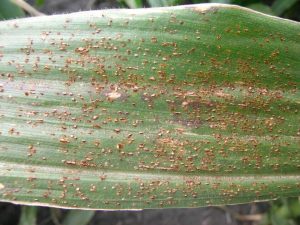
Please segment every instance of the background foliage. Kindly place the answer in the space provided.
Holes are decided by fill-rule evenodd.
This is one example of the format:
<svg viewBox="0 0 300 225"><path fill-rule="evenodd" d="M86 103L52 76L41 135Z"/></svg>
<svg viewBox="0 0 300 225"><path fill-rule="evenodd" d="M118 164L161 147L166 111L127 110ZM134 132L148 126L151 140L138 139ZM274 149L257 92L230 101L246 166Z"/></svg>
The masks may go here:
<svg viewBox="0 0 300 225"><path fill-rule="evenodd" d="M299 20L299 16L300 6L298 0L209 0L211 1L205 0L119 0L120 4L131 8L148 7L172 6L177 5L185 4L208 3L215 3L234 4L250 8L265 13L295 20Z"/></svg>
<svg viewBox="0 0 300 225"><path fill-rule="evenodd" d="M117 7L139 8L146 7L151 7L172 6L186 4L211 3L215 3L234 4L249 8L265 13L272 15L278 16L298 21L300 20L300 0L86 0L86 4L87 8L91 8L95 9L100 3L105 2L111 2L111 4ZM4 19L22 17L25 15L21 8L11 2L15 0L1 0L0 9L0 19ZM54 0L30 0L26 1L30 3L38 9L40 9L45 5ZM65 0L58 0L62 2Z"/></svg>

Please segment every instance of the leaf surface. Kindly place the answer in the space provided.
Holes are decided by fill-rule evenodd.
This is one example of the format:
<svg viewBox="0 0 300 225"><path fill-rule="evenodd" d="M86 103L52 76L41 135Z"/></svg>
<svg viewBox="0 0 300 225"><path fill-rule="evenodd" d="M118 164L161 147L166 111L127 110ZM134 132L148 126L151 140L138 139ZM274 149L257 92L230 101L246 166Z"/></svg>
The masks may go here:
<svg viewBox="0 0 300 225"><path fill-rule="evenodd" d="M25 14L23 10L18 6L10 0L1 0L0 9L0 20L11 19L19 18L21 17L25 17Z"/></svg>
<svg viewBox="0 0 300 225"><path fill-rule="evenodd" d="M209 205L242 203L276 198L280 196L300 196L300 154L299 149L300 135L299 100L300 62L299 23L269 16L239 7L215 4L147 9L94 11L0 22L0 200L25 204L94 209L131 209L177 207L196 207Z"/></svg>

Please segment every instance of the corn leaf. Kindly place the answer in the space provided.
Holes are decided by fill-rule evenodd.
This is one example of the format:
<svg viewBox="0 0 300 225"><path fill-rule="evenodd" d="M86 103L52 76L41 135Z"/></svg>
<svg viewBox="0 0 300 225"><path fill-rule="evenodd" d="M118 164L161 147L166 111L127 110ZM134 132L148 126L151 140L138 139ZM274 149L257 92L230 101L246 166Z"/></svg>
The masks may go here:
<svg viewBox="0 0 300 225"><path fill-rule="evenodd" d="M0 7L0 20L9 19L13 19L23 17L25 17L25 13L24 12L20 7L15 4L10 0L1 0Z"/></svg>
<svg viewBox="0 0 300 225"><path fill-rule="evenodd" d="M156 7L169 6L176 5L176 3L180 2L180 0L147 0L148 4L152 7Z"/></svg>
<svg viewBox="0 0 300 225"><path fill-rule="evenodd" d="M253 10L257 10L256 11L271 15L274 15L274 13L271 8L271 7L265 4L261 3L256 3L248 5L247 4L247 8L249 8Z"/></svg>
<svg viewBox="0 0 300 225"><path fill-rule="evenodd" d="M281 15L292 6L298 1L296 0L275 0L273 4L272 5L272 9L276 14L277 15Z"/></svg>
<svg viewBox="0 0 300 225"><path fill-rule="evenodd" d="M129 8L141 8L143 7L143 3L142 0L125 0L123 1ZM122 3L122 2L121 0L120 2Z"/></svg>
<svg viewBox="0 0 300 225"><path fill-rule="evenodd" d="M45 205L68 208L103 209L132 209L178 207L196 207L209 205L230 204L272 199L282 196L300 196L300 121L299 114L300 106L299 77L300 65L299 23L266 15L240 7L216 4L199 5L148 9L91 11L69 14L12 20L0 23L0 200L31 205Z"/></svg>

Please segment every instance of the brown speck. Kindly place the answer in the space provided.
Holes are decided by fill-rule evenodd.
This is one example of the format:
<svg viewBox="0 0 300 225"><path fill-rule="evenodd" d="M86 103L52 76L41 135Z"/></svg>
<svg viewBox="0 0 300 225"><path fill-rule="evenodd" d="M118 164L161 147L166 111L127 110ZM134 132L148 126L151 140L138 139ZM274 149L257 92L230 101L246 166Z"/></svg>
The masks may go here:
<svg viewBox="0 0 300 225"><path fill-rule="evenodd" d="M118 148L116 149L123 149L124 147L124 145L120 143L119 144L118 143L116 147Z"/></svg>
<svg viewBox="0 0 300 225"><path fill-rule="evenodd" d="M89 49L83 47L79 47L75 49L75 52L81 54L85 54L89 52Z"/></svg>
<svg viewBox="0 0 300 225"><path fill-rule="evenodd" d="M101 181L104 181L107 177L107 175L103 175L105 174L99 176L99 177Z"/></svg>
<svg viewBox="0 0 300 225"><path fill-rule="evenodd" d="M28 156L31 156L36 153L36 150L33 145L29 145L28 150Z"/></svg>
<svg viewBox="0 0 300 225"><path fill-rule="evenodd" d="M120 133L122 131L118 128L116 129L114 129L115 134L116 133Z"/></svg>
<svg viewBox="0 0 300 225"><path fill-rule="evenodd" d="M62 138L61 137L59 141L61 141L59 142L66 144L71 142L65 137Z"/></svg>
<svg viewBox="0 0 300 225"><path fill-rule="evenodd" d="M152 37L151 40L152 43L157 43L157 38L156 37Z"/></svg>

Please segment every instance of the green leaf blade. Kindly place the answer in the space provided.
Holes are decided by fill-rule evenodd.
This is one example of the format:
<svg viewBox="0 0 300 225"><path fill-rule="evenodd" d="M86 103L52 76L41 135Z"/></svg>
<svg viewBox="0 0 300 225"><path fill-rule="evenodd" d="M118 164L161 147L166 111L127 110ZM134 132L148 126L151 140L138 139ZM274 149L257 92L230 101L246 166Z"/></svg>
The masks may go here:
<svg viewBox="0 0 300 225"><path fill-rule="evenodd" d="M0 24L1 67L0 88L0 167L1 187L0 194L2 201L23 202L39 205L96 209L132 209L170 207L197 207L206 205L229 204L269 199L281 196L299 196L299 81L299 24L231 6L202 5L142 10L113 10L17 20Z"/></svg>
<svg viewBox="0 0 300 225"><path fill-rule="evenodd" d="M278 0L274 1L274 2L272 6L272 10L275 12L276 16L277 14L278 16L283 14L283 13L297 2L297 0Z"/></svg>
<svg viewBox="0 0 300 225"><path fill-rule="evenodd" d="M25 13L24 12L20 7L15 4L10 0L2 0L0 6L0 20L11 19L19 18L24 17L25 17Z"/></svg>
<svg viewBox="0 0 300 225"><path fill-rule="evenodd" d="M123 2L130 8L141 8L143 7L143 3L142 0L127 0Z"/></svg>

